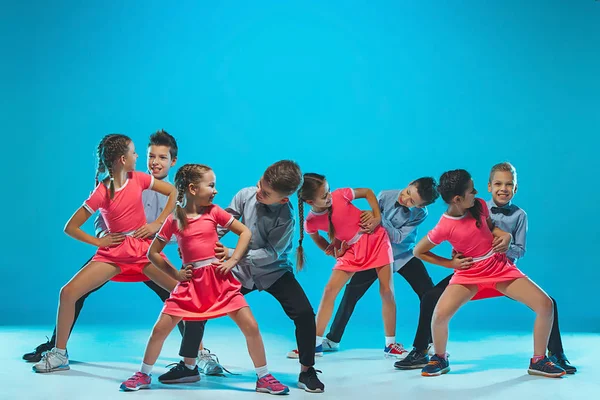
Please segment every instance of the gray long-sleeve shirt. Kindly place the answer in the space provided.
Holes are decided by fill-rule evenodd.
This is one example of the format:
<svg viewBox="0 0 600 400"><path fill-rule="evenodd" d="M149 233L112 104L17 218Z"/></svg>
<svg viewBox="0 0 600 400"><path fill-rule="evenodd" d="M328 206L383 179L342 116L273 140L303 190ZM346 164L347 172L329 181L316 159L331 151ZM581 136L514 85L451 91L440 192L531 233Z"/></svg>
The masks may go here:
<svg viewBox="0 0 600 400"><path fill-rule="evenodd" d="M241 190L236 194L226 210L237 219L241 220L252 232L252 236L247 253L233 270L234 276L248 289L252 289L256 286L258 290L266 290L286 272L293 272L293 266L289 258L292 248L292 240L294 232L295 221L290 201L284 204L264 205L256 200L257 187L249 187ZM219 229L219 238L228 232L224 229ZM230 254L234 251L230 248Z"/></svg>

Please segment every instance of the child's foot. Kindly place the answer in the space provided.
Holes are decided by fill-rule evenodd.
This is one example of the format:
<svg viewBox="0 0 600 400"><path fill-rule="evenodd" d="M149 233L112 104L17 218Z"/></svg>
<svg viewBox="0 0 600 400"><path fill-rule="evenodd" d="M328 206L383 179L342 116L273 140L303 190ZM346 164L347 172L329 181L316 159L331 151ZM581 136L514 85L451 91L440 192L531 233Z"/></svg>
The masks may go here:
<svg viewBox="0 0 600 400"><path fill-rule="evenodd" d="M267 393L276 395L285 394L289 393L289 388L280 382L270 374L268 374L257 380L256 385L256 391L259 392Z"/></svg>
<svg viewBox="0 0 600 400"><path fill-rule="evenodd" d="M385 357L397 358L398 359L403 359L408 355L408 351L404 348L402 344L398 343L394 343L389 345L384 348L384 353Z"/></svg>
<svg viewBox="0 0 600 400"><path fill-rule="evenodd" d="M323 337L322 347L324 352L334 352L339 350L339 348L340 344L333 341L332 341L326 337L324 339Z"/></svg>
<svg viewBox="0 0 600 400"><path fill-rule="evenodd" d="M140 389L146 389L150 388L151 382L151 376L140 372L136 372L132 377L125 381L120 385L120 389L124 391L136 391Z"/></svg>
<svg viewBox="0 0 600 400"><path fill-rule="evenodd" d="M544 358L535 363L531 359L530 364L528 371L528 374L533 375L556 378L560 377L566 374L565 370L551 361L548 357L544 357Z"/></svg>
<svg viewBox="0 0 600 400"><path fill-rule="evenodd" d="M315 370L314 367L309 367L307 371L300 373L298 380L298 387L308 392L315 393L320 393L324 392L324 385L319 379L316 373L322 371Z"/></svg>
<svg viewBox="0 0 600 400"><path fill-rule="evenodd" d="M56 348L52 348L51 350L44 353L40 361L33 366L32 369L34 372L43 373L47 373L57 371L66 370L70 370L68 356L67 354L64 355L59 352Z"/></svg>
<svg viewBox="0 0 600 400"><path fill-rule="evenodd" d="M450 371L448 357L444 358L434 354L431 358L428 364L422 369L421 374L423 376L438 376L446 373Z"/></svg>
<svg viewBox="0 0 600 400"><path fill-rule="evenodd" d="M174 366L168 372L158 377L159 382L166 384L183 383L187 383L196 382L200 380L200 376L197 364L194 369L190 369L185 365L184 361L180 361L179 363L169 364Z"/></svg>
<svg viewBox="0 0 600 400"><path fill-rule="evenodd" d="M287 353L287 358L294 359L298 359L299 357L299 351L296 349L293 350ZM324 346L320 345L315 348L315 357L322 357L323 355L323 347Z"/></svg>
<svg viewBox="0 0 600 400"><path fill-rule="evenodd" d="M422 368L426 366L429 362L429 357L427 353L427 350L423 351L413 348L403 360L397 361L393 364L396 369L406 370Z"/></svg>
<svg viewBox="0 0 600 400"><path fill-rule="evenodd" d="M199 370L206 375L224 375L224 368L220 364L218 358L215 354L211 353L209 349L199 350L197 361L198 363Z"/></svg>
<svg viewBox="0 0 600 400"><path fill-rule="evenodd" d="M554 355L550 355L549 359L557 365L566 371L567 374L574 374L577 372L577 368L571 365L569 361L566 357L564 353Z"/></svg>

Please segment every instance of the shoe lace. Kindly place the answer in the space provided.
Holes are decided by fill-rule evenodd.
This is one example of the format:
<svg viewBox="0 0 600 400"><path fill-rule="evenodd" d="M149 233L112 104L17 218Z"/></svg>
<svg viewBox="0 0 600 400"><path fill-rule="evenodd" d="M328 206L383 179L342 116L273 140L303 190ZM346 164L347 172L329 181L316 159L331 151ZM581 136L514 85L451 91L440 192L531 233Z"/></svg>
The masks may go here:
<svg viewBox="0 0 600 400"><path fill-rule="evenodd" d="M222 365L221 365L217 355L211 352L208 348L203 348L206 352L205 354L204 352L199 355L199 359L204 361L207 362L214 362L224 371L232 375L242 375L238 373L233 373L226 368Z"/></svg>
<svg viewBox="0 0 600 400"><path fill-rule="evenodd" d="M174 362L176 363L172 363L165 366L165 368L174 367L170 369L180 370L184 367L184 363L182 362Z"/></svg>
<svg viewBox="0 0 600 400"><path fill-rule="evenodd" d="M317 375L317 373L322 373L322 371L320 370L318 370L313 367L309 367L309 368L306 372L309 378L318 378Z"/></svg>
<svg viewBox="0 0 600 400"><path fill-rule="evenodd" d="M390 351L391 351L395 350L401 353L404 352L406 352L406 350L403 346L402 344L398 343L394 343L390 345Z"/></svg>
<svg viewBox="0 0 600 400"><path fill-rule="evenodd" d="M48 347L51 343L50 344L50 340L46 335L47 342L41 344L36 347L35 350L36 353L40 351L43 347L44 348ZM44 352L45 354L45 351Z"/></svg>

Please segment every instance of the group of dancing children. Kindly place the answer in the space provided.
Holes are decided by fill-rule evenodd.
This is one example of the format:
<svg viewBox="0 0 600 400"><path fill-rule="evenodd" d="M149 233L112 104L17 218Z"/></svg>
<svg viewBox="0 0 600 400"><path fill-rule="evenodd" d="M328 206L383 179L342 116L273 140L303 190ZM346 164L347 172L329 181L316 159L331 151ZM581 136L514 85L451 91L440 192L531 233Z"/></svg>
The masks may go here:
<svg viewBox="0 0 600 400"><path fill-rule="evenodd" d="M271 293L295 325L296 347L287 357L299 359L300 369L297 386L311 393L324 392L324 386L315 369L315 357L338 350L345 328L358 301L375 281L379 283L385 341L384 355L398 359L393 366L400 370L422 368L422 376L437 376L451 371L446 350L449 320L469 300L503 296L523 303L535 312L533 355L527 373L548 377L559 377L577 372L565 356L559 331L557 303L515 266L525 252L528 215L511 201L518 190L516 169L507 162L492 166L488 184L491 200L479 199L470 174L462 169L446 171L437 182L431 177L417 178L402 190L384 190L377 196L369 188L332 188L323 174L302 173L297 163L285 159L268 167L255 186L240 190L225 210L214 203L217 175L207 164L186 164L178 169L171 185L168 172L176 164L178 148L174 137L162 130L151 135L147 150L147 173L135 172L137 156L132 139L122 134L105 135L97 147L98 164L94 191L64 226L67 235L97 247L97 251L60 291L57 323L52 338L22 358L34 363L33 371L43 373L70 369L66 343L87 296L109 281L144 282L165 303L148 341L140 369L119 387L128 392L151 387L151 373L167 336L177 325L181 333L180 362L157 379L162 383L188 383L200 380L200 371L210 375L222 374L224 369L202 343L207 320L228 315L242 331L257 376L256 391L284 395L290 390L270 373L259 328L244 296L255 290ZM303 241L306 233L323 252L336 260L316 315L305 293L295 277L292 259L295 216L290 197L297 192L300 236L296 249L295 271L301 271L305 263ZM420 299L420 317L411 352L395 341L396 306L392 273L397 272L405 278ZM417 227L428 217L427 207L440 196L448 206L435 227L417 243ZM453 273L434 286L423 261L450 269ZM175 241L181 257L181 269L174 266L161 251ZM452 246L451 258L436 255L432 250L447 240ZM239 237L235 248L224 247L219 238L231 231ZM90 235L80 228L97 211L95 235ZM327 336L325 332L333 314L335 299L345 286L344 294ZM365 198L372 210L360 211L352 201Z"/></svg>

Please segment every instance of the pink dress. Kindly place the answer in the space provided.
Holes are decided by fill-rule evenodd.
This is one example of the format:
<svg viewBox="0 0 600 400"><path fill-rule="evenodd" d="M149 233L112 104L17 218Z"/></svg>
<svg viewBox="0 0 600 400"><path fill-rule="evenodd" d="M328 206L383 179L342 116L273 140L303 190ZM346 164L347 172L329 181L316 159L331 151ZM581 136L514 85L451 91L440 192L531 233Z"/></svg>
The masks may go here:
<svg viewBox="0 0 600 400"><path fill-rule="evenodd" d="M109 232L127 234L125 240L117 246L99 248L92 259L94 261L109 263L115 265L120 268L121 272L110 280L124 282L136 282L150 280L142 272L143 268L150 263L147 257L147 252L152 239L144 239L134 238L129 235L147 223L142 201L142 192L147 189L151 189L154 182L154 177L148 174L135 171L128 173L128 178L122 187L116 190L113 199L109 199L109 190L102 182L98 185L83 205L92 214L99 210L107 226Z"/></svg>
<svg viewBox="0 0 600 400"><path fill-rule="evenodd" d="M347 188L332 191L332 221L335 231L335 237L339 240L348 242L349 247L345 254L337 259L334 268L348 272L353 272L382 267L393 263L393 256L390 241L386 230L379 225L372 234L361 234L359 225L361 211L351 203L355 198L353 189ZM317 213L310 211L305 221L304 228L307 233L312 234L322 231L328 232L329 222L328 211Z"/></svg>
<svg viewBox="0 0 600 400"><path fill-rule="evenodd" d="M165 303L162 313L181 317L185 320L205 320L219 317L248 306L246 301L241 293L241 284L235 278L231 272L225 275L217 272L217 267L214 263L219 261L215 258L214 248L218 240L217 226L228 227L233 221L234 217L216 205L211 205L206 212L194 218L188 218L188 225L183 231L179 230L177 221L170 215L157 235L159 239L168 242L173 234L175 235L182 254L183 265L193 265L193 276L191 280L178 283Z"/></svg>
<svg viewBox="0 0 600 400"><path fill-rule="evenodd" d="M472 300L501 296L500 292L495 289L497 283L526 277L507 257L505 253L494 253L492 249L493 236L486 222L489 215L489 211L484 200L477 198L476 201L480 202L482 207L482 214L480 219L481 225L477 228L475 219L468 213L460 217L452 217L444 213L437 225L428 233L427 237L431 243L438 245L447 240L456 251L467 257L473 257L475 262L469 269L456 271L448 284L477 285L478 291Z"/></svg>

